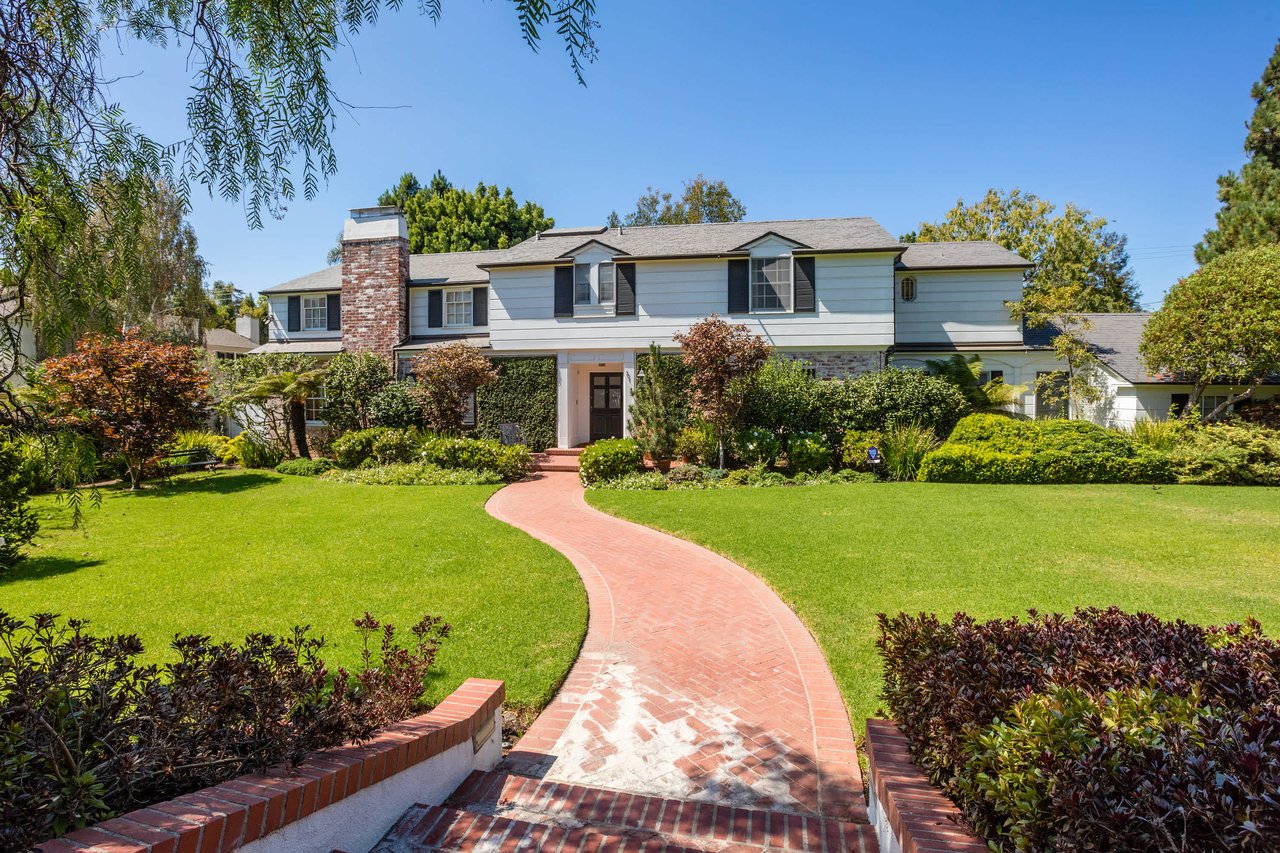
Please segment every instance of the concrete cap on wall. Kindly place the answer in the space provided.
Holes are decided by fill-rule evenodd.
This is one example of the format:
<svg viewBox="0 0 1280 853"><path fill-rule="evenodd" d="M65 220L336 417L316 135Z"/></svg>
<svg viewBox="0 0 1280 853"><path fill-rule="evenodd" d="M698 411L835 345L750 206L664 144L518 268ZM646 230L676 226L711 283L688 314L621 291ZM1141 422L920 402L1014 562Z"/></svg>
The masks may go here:
<svg viewBox="0 0 1280 853"><path fill-rule="evenodd" d="M343 230L343 240L388 239L393 238L408 239L406 219L399 208L394 206L371 207L351 209Z"/></svg>

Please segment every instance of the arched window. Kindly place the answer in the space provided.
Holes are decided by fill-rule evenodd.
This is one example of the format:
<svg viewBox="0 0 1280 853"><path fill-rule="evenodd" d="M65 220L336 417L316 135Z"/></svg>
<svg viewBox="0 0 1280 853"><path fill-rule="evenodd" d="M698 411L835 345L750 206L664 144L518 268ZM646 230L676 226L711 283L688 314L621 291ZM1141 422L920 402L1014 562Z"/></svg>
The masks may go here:
<svg viewBox="0 0 1280 853"><path fill-rule="evenodd" d="M916 279L913 277L903 277L900 281L900 293L902 301L914 301L916 297Z"/></svg>

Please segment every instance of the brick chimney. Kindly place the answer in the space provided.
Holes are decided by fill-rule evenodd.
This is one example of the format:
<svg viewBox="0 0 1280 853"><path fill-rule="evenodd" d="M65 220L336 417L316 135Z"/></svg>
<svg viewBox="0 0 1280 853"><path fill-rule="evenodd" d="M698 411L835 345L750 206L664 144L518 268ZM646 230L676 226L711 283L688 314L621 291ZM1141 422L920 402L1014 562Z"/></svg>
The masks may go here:
<svg viewBox="0 0 1280 853"><path fill-rule="evenodd" d="M375 352L390 361L395 347L408 336L407 284L409 276L409 246L405 216L395 207L352 208L344 226L341 248L342 259L341 310L342 345L346 352Z"/></svg>

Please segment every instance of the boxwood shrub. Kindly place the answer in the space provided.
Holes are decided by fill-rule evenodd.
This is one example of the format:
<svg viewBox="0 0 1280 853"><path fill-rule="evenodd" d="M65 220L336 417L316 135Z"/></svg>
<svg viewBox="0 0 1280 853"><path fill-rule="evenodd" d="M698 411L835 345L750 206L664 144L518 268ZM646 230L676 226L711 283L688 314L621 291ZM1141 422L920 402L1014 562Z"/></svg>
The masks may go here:
<svg viewBox="0 0 1280 853"><path fill-rule="evenodd" d="M914 760L962 808L973 827L1000 850L1263 850L1280 832L1280 693L1280 644L1266 638L1256 622L1220 627L1204 627L1111 608L980 622L962 613L945 622L930 614L880 616L878 646L884 662L884 702L906 737Z"/></svg>
<svg viewBox="0 0 1280 853"><path fill-rule="evenodd" d="M494 472L504 480L513 481L525 476L533 463L529 449L523 445L505 446L496 440L465 437L437 437L426 440L422 445L420 456L421 461L446 469L465 469Z"/></svg>
<svg viewBox="0 0 1280 853"><path fill-rule="evenodd" d="M279 473L298 476L316 476L334 468L334 463L331 459L321 458L310 459L297 458L286 460L277 465L275 470Z"/></svg>
<svg viewBox="0 0 1280 853"><path fill-rule="evenodd" d="M333 440L331 450L338 465L343 468L355 468L373 457L373 448L377 441L391 429L385 427L373 428L348 432Z"/></svg>
<svg viewBox="0 0 1280 853"><path fill-rule="evenodd" d="M946 444L927 454L920 465L919 480L935 482L1021 484L1088 483L1164 483L1174 481L1173 469L1167 456L1136 444L1128 435L1084 421L1054 420L1024 421L993 414L973 414L959 421Z"/></svg>
<svg viewBox="0 0 1280 853"><path fill-rule="evenodd" d="M637 442L627 437L597 441L587 446L582 452L579 458L579 474L584 485L589 485L618 478L641 471L643 466L643 453Z"/></svg>

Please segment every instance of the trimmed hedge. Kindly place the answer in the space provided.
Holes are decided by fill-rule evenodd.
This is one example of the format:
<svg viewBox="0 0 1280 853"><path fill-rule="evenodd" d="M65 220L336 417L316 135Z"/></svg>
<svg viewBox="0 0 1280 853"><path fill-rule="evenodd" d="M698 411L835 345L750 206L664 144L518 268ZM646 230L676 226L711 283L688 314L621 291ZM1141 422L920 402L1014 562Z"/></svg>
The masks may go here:
<svg viewBox="0 0 1280 853"><path fill-rule="evenodd" d="M278 473L297 476L317 476L327 471L332 470L335 466L332 460L325 458L306 459L301 458L286 460L277 465L275 469Z"/></svg>
<svg viewBox="0 0 1280 853"><path fill-rule="evenodd" d="M498 441L490 439L437 437L429 439L423 443L420 453L420 461L446 469L462 469L495 473L504 480L513 481L525 476L532 464L532 457L528 448L522 445L504 446Z"/></svg>
<svg viewBox="0 0 1280 853"><path fill-rule="evenodd" d="M906 738L914 761L962 808L971 825L999 850L1265 850L1280 830L1280 678L1280 644L1264 636L1257 622L1208 628L1110 608L982 622L962 613L945 622L930 614L880 616L878 645L885 667L883 699Z"/></svg>
<svg viewBox="0 0 1280 853"><path fill-rule="evenodd" d="M975 414L960 420L947 443L924 456L917 479L930 482L1010 484L1121 483L1167 483L1175 480L1169 457L1137 445L1127 435L1083 421L1054 420L1022 421L995 414Z"/></svg>
<svg viewBox="0 0 1280 853"><path fill-rule="evenodd" d="M499 425L503 423L518 423L524 431L528 447L538 453L556 444L557 417L556 412L557 377L555 357L492 358L499 379L477 392L475 435L480 438L500 439Z"/></svg>
<svg viewBox="0 0 1280 853"><path fill-rule="evenodd" d="M590 485L619 478L643 470L643 454L637 442L627 437L597 441L585 447L579 458L579 474L584 485Z"/></svg>

